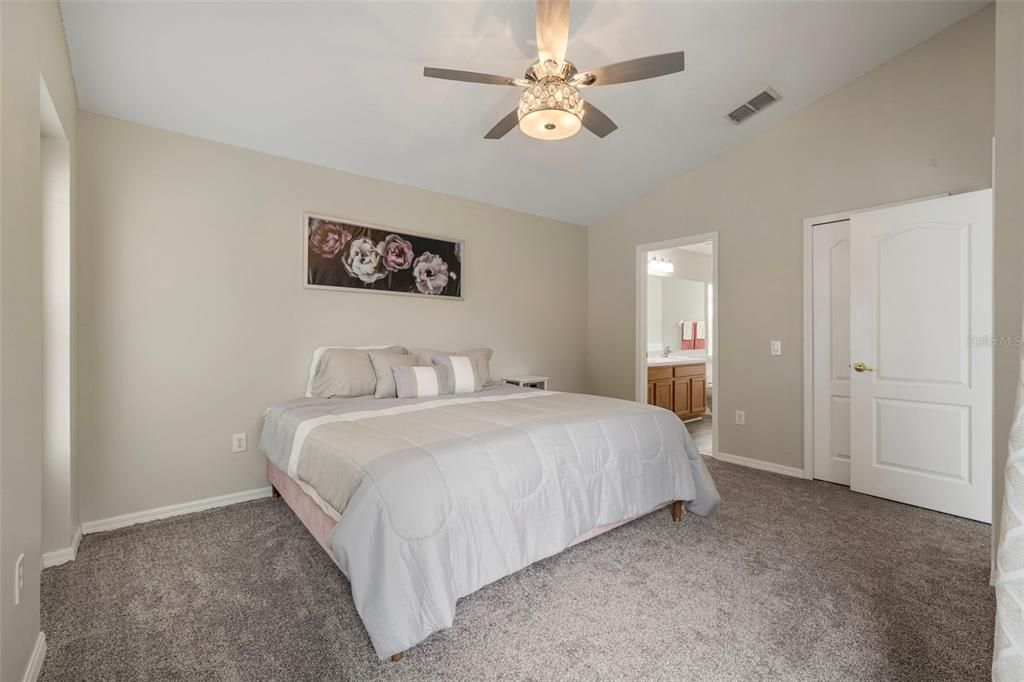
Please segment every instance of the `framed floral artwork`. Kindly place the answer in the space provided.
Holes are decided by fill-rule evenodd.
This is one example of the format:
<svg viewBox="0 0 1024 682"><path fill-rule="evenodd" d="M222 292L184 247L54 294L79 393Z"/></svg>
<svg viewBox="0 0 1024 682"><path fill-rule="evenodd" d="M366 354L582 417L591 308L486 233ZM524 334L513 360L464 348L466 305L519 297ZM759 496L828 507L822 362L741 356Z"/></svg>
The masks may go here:
<svg viewBox="0 0 1024 682"><path fill-rule="evenodd" d="M459 300L463 299L462 267L464 255L464 242L400 231L306 212L304 216L304 247L305 287L320 289L339 289L378 293L386 293Z"/></svg>

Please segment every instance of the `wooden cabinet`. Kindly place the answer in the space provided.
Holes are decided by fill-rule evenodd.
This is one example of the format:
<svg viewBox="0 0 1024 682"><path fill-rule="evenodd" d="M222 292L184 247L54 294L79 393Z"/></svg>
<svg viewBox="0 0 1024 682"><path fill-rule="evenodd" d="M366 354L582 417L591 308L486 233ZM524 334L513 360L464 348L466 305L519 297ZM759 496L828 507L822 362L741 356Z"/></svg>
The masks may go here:
<svg viewBox="0 0 1024 682"><path fill-rule="evenodd" d="M677 413L681 418L685 418L690 414L691 396L691 382L689 378L677 378L673 380L673 404L667 408Z"/></svg>
<svg viewBox="0 0 1024 682"><path fill-rule="evenodd" d="M673 411L683 420L697 419L704 414L706 406L706 387L705 364L660 365L648 368L648 403Z"/></svg>
<svg viewBox="0 0 1024 682"><path fill-rule="evenodd" d="M666 409L673 410L674 401L673 394L673 382L670 378L669 380L660 380L652 382L654 395L652 404Z"/></svg>
<svg viewBox="0 0 1024 682"><path fill-rule="evenodd" d="M695 414L703 414L706 409L706 380L704 376L699 377L692 377L690 380L691 391L690 392L690 411Z"/></svg>

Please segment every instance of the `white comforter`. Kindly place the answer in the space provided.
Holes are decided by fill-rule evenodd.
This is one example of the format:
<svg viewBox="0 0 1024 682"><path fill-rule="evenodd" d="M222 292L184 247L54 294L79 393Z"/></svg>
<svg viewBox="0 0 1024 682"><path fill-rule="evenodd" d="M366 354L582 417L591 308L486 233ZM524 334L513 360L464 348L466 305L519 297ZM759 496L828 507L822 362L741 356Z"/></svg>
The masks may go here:
<svg viewBox="0 0 1024 682"><path fill-rule="evenodd" d="M323 447L334 443L338 457L360 473L329 543L351 583L354 601L380 658L405 650L454 622L456 600L491 582L566 548L576 537L593 528L630 519L673 500L683 500L688 510L704 516L719 502L718 493L684 426L672 412L647 405L593 396L542 391L503 391L422 402L389 400L352 408L339 401L314 401L318 407L300 420L287 420L288 409L272 408L260 446L281 465L289 459L289 473L298 472L307 440L314 438L322 465L307 470L323 470ZM353 458L353 442L386 442L373 457ZM314 493L316 480L298 480Z"/></svg>

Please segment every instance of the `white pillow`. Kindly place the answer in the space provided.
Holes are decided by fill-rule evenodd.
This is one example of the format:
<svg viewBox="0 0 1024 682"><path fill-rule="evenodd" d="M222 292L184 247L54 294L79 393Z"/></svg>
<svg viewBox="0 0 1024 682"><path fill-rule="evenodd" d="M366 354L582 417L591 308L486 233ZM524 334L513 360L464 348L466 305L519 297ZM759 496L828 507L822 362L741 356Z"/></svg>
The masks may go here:
<svg viewBox="0 0 1024 682"><path fill-rule="evenodd" d="M408 351L404 347L392 345L380 345L376 346L348 347L340 346L320 347L314 350L309 372L305 396L312 397L312 387L314 379L319 368L319 364L322 356L325 351L331 349L360 350L378 350L394 348L402 350L395 352L407 353Z"/></svg>

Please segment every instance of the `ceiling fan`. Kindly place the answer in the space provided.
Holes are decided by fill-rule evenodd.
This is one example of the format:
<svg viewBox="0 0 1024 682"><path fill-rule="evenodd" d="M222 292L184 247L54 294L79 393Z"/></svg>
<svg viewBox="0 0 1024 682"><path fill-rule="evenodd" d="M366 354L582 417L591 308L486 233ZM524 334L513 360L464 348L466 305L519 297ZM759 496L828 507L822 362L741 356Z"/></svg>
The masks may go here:
<svg viewBox="0 0 1024 682"><path fill-rule="evenodd" d="M521 79L475 72L429 67L423 68L426 77L494 85L524 87L518 107L503 118L485 135L485 139L500 139L517 126L528 136L544 140L561 140L576 134L583 126L602 139L617 129L617 125L599 109L582 98L580 88L637 81L679 72L684 69L684 52L674 52L625 61L585 71L579 71L574 64L565 59L569 29L569 0L536 0L536 29L538 60L528 68Z"/></svg>

